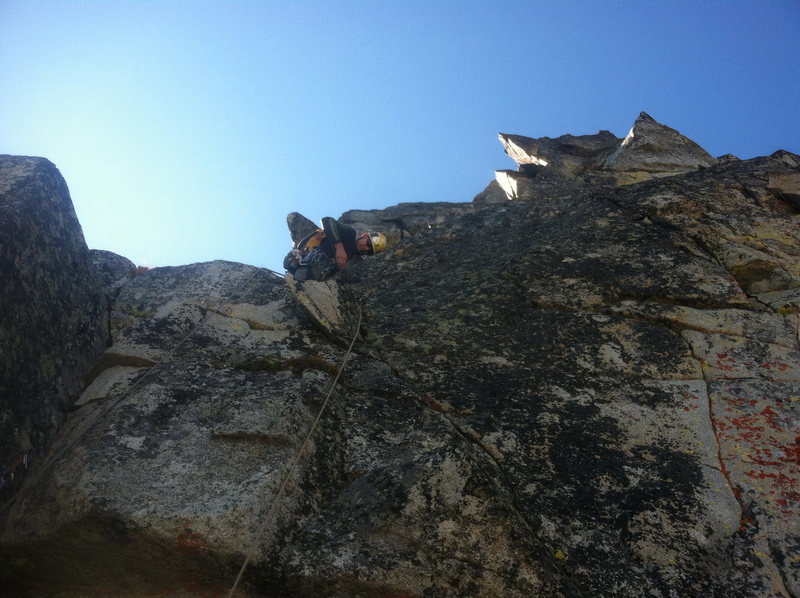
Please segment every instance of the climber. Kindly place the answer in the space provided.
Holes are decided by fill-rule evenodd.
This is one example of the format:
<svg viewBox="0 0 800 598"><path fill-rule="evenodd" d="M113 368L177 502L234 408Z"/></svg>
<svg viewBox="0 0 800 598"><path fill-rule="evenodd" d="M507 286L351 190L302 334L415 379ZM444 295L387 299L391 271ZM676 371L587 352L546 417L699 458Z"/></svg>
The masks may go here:
<svg viewBox="0 0 800 598"><path fill-rule="evenodd" d="M386 250L386 237L382 233L368 232L359 235L355 228L326 216L322 221L322 229L315 230L297 242L284 260L284 266L298 281L313 280L323 280L339 270L343 269L352 258L362 255L371 255Z"/></svg>

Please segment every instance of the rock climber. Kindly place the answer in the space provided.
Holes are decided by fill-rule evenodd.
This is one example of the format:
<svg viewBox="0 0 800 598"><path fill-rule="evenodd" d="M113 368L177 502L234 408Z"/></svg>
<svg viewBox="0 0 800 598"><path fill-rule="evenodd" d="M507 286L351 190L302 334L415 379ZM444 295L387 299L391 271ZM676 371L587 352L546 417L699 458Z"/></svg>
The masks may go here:
<svg viewBox="0 0 800 598"><path fill-rule="evenodd" d="M341 223L330 217L324 217L322 221L322 229L315 230L297 242L284 260L284 267L291 273L297 281L314 280L323 280L345 267L352 258L362 255L372 255L385 250L387 242L385 235L377 232L367 232L360 234L352 226Z"/></svg>

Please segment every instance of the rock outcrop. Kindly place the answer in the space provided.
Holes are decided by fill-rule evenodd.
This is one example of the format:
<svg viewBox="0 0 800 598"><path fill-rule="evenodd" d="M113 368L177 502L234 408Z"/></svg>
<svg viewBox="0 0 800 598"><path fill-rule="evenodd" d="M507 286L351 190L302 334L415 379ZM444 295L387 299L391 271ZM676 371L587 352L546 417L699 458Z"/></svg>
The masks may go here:
<svg viewBox="0 0 800 598"><path fill-rule="evenodd" d="M113 301L119 293L122 286L133 277L137 269L134 263L126 258L109 251L103 250L90 250L90 256L96 272L99 278L104 293L109 303Z"/></svg>
<svg viewBox="0 0 800 598"><path fill-rule="evenodd" d="M643 180L690 172L715 164L714 158L698 145L672 128L659 124L652 117L642 112L626 137L619 146L603 161L603 168L614 172L618 183L627 184Z"/></svg>
<svg viewBox="0 0 800 598"><path fill-rule="evenodd" d="M248 553L253 556L237 596L357 597L538 596L795 598L800 595L800 222L796 201L800 157L784 152L751 160L721 160L704 168L617 187L599 157L579 175L537 169L549 182L528 200L435 206L426 219L422 203L349 215L349 222L407 232L390 251L352 263L333 280L297 284L264 270L225 261L151 270L124 282L112 306L112 340L46 466L30 474L25 487L3 510L0 577L17 595L224 596ZM284 494L278 497L279 487L329 389L332 398Z"/></svg>
<svg viewBox="0 0 800 598"><path fill-rule="evenodd" d="M500 133L499 137L507 154L520 166L518 171L501 170L496 172L496 180L510 199L534 199L541 196L541 178L557 176L571 184L582 183L595 187L600 184L623 185L690 172L713 165L716 160L698 145L672 128L660 124L647 114L642 112L625 138L620 139L604 129L593 135L565 135L555 139L545 137L537 139ZM559 192L575 192L562 183L557 185Z"/></svg>
<svg viewBox="0 0 800 598"><path fill-rule="evenodd" d="M83 379L105 347L108 335L106 305L65 182L53 164L45 159L2 155L0 159L0 270L2 277L0 288L0 497L8 497L18 485L26 469L48 450L60 423L83 389Z"/></svg>

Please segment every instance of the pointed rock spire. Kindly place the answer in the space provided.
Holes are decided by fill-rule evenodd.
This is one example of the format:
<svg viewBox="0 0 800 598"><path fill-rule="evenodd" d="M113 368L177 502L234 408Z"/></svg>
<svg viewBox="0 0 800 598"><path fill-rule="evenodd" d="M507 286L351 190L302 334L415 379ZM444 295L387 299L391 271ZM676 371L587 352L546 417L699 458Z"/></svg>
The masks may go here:
<svg viewBox="0 0 800 598"><path fill-rule="evenodd" d="M716 160L700 146L674 129L659 123L645 112L641 112L625 139L618 138L608 131L602 130L596 134L579 136L565 135L554 139L543 137L538 139L500 133L499 138L507 154L518 164L520 173L514 179L516 187L525 187L523 179L531 177L532 167L567 177L588 180L593 184L606 181L616 185L630 184L649 179L686 173L715 164ZM497 181L502 186L508 187L509 171L497 171ZM522 197L520 193L508 193L509 198Z"/></svg>
<svg viewBox="0 0 800 598"><path fill-rule="evenodd" d="M603 163L603 168L627 174L630 180L618 179L618 183L633 182L663 176L668 176L696 170L700 167L706 167L715 164L715 159L697 144L674 129L659 123L645 112L641 112L628 134L619 146Z"/></svg>

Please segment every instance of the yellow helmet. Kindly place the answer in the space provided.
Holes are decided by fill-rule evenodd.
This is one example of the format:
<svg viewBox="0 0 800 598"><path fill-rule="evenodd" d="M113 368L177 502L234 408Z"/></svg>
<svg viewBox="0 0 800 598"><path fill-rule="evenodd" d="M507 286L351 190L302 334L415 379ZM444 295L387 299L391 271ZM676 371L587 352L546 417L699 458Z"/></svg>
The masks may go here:
<svg viewBox="0 0 800 598"><path fill-rule="evenodd" d="M387 247L387 240L385 235L381 233L371 231L367 233L371 246L373 250L373 254L376 254L385 251Z"/></svg>

